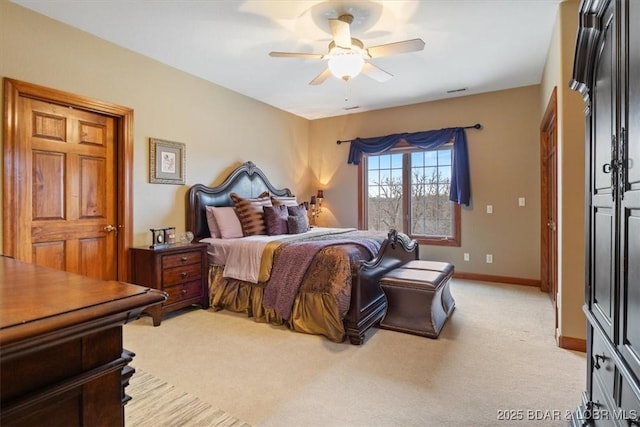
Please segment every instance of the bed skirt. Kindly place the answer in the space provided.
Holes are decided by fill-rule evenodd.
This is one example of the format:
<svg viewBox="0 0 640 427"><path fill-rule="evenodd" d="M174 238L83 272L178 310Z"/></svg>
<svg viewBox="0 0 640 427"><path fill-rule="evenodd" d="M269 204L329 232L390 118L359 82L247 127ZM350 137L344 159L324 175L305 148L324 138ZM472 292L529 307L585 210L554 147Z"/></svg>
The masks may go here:
<svg viewBox="0 0 640 427"><path fill-rule="evenodd" d="M277 315L273 309L265 309L262 305L265 283L259 283L255 284L234 279L223 277L223 267L210 265L209 270L209 291L211 307L215 310L226 309L233 312L244 313L256 322L283 325L292 330L304 333L322 335L334 342L343 342L345 337L345 328L342 320L349 305L350 289L341 291L342 295L336 295L329 292L319 292L313 289L305 289L304 283L294 301L290 318L286 321ZM346 291L346 302L344 297Z"/></svg>

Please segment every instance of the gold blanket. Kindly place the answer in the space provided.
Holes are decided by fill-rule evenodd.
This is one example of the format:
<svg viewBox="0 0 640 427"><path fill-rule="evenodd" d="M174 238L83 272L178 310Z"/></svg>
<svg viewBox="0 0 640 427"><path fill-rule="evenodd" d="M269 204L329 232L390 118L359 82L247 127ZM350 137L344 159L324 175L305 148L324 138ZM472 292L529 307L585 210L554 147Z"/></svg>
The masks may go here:
<svg viewBox="0 0 640 427"><path fill-rule="evenodd" d="M360 262L371 258L369 252L358 244L347 244L323 248L315 257L304 276L300 289L294 303L290 319L285 322L272 310L261 307L265 285L272 267L273 260L287 242L274 242L274 245L268 244L270 262L262 262L261 273L264 264L265 273L257 284L223 277L223 267L210 266L209 282L211 305L215 310L226 309L232 311L245 313L257 322L285 325L294 331L323 335L335 343L344 341L345 332L342 320L348 311L350 303L352 281L357 273ZM362 231L352 231L337 237L366 236L381 242L385 239L385 235Z"/></svg>

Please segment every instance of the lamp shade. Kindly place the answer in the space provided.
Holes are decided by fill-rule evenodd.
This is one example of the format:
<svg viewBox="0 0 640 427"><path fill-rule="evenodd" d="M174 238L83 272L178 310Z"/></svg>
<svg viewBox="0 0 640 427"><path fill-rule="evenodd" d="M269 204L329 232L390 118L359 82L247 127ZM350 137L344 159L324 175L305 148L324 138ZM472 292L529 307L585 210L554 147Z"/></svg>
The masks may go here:
<svg viewBox="0 0 640 427"><path fill-rule="evenodd" d="M348 80L358 75L361 71L364 64L364 60L362 54L352 51L346 51L338 53L332 55L328 62L328 67L333 75L338 78L345 80Z"/></svg>

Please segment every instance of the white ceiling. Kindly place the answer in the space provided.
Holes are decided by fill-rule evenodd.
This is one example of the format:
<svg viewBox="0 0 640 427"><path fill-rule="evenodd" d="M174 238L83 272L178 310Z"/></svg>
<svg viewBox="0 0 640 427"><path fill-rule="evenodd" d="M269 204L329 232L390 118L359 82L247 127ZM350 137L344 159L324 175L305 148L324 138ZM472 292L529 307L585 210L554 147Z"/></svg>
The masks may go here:
<svg viewBox="0 0 640 427"><path fill-rule="evenodd" d="M362 1L210 0L12 0L18 4L196 76L307 119L314 119L486 92L540 83L542 73L560 0L478 0ZM353 15L352 36L361 39L367 47L420 37L426 44L424 50L369 60L395 77L382 84L362 75L351 80L348 85L332 76L321 85L312 86L307 83L326 68L326 62L318 59L276 58L267 55L271 51L326 53L331 37L327 20L347 11ZM448 90L462 89L466 91L447 94Z"/></svg>

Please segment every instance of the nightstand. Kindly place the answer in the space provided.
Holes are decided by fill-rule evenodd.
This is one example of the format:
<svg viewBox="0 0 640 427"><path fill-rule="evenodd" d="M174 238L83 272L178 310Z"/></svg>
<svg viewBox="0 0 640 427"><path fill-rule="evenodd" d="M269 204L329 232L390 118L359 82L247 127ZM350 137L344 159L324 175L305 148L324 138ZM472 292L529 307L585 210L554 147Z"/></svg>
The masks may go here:
<svg viewBox="0 0 640 427"><path fill-rule="evenodd" d="M131 248L132 283L160 290L168 294L167 300L163 303L148 308L145 312L152 316L154 326L160 326L162 315L195 304L199 305L205 309L209 307L209 299L207 273L207 244L201 243L191 244L174 244L159 248L141 247Z"/></svg>

